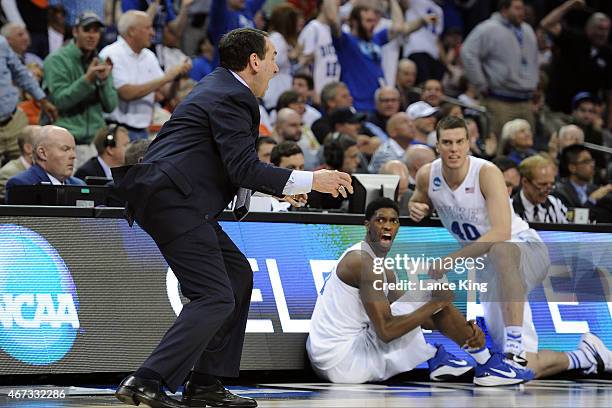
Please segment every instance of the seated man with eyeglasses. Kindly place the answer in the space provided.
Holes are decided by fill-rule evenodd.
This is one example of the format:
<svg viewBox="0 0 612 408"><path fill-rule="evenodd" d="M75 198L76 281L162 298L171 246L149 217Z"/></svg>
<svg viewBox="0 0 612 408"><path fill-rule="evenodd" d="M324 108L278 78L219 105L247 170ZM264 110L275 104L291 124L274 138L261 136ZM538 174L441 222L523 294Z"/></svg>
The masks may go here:
<svg viewBox="0 0 612 408"><path fill-rule="evenodd" d="M611 222L612 214L612 184L610 183L601 186L593 183L595 172L595 161L588 148L580 144L574 144L563 149L560 155L560 171L561 181L557 183L555 190L552 194L561 200L564 205L569 208L590 208L590 220L600 223L605 222Z"/></svg>
<svg viewBox="0 0 612 408"><path fill-rule="evenodd" d="M516 214L526 221L531 222L554 223L568 223L567 216L567 209L560 199L551 195L555 182L558 171L554 162L547 158L541 155L535 155L523 160L519 166L519 171L521 175L521 187L517 193L513 196L513 207Z"/></svg>

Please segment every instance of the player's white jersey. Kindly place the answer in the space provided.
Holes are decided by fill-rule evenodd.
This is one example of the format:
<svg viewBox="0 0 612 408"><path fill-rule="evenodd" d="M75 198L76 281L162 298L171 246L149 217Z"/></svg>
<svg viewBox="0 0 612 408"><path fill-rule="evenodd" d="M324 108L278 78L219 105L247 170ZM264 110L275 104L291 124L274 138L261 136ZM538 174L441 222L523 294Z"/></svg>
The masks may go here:
<svg viewBox="0 0 612 408"><path fill-rule="evenodd" d="M386 343L379 339L372 325L361 300L358 289L345 283L338 277L335 267L328 278L318 299L312 316L310 331L306 347L314 371L323 378L333 382L350 383L361 383L369 381L382 381L400 373L409 371L434 356L437 350L425 342L422 330L418 327L398 338ZM410 295L391 304L392 315L400 315L412 313L424 304L423 299L415 302ZM338 264L350 251L362 251L363 256L377 257L370 246L362 241L347 249L340 258ZM388 295L386 273L381 273L385 295Z"/></svg>
<svg viewBox="0 0 612 408"><path fill-rule="evenodd" d="M368 328L370 320L361 301L358 288L353 287L343 282L336 274L336 269L341 260L351 251L361 251L366 256L377 257L366 242L361 241L347 249L340 258L327 279L315 306L311 320L311 326L307 345L310 357L318 359L312 363L321 369L327 369L336 365L346 354L355 338ZM386 279L386 274L382 273L382 279Z"/></svg>
<svg viewBox="0 0 612 408"><path fill-rule="evenodd" d="M453 191L446 182L442 174L442 159L436 159L431 165L429 180L428 195L440 218L442 223L457 240L464 244L474 241L489 231L491 227L488 211L485 199L481 192L479 174L483 165L487 164L494 165L485 160L468 155L469 167L468 172L462 184ZM518 235L530 229L529 225L514 213L509 197L508 204L512 216L511 235L513 240L518 239Z"/></svg>
<svg viewBox="0 0 612 408"><path fill-rule="evenodd" d="M300 34L298 41L304 47L303 52L305 55L314 54L313 71L313 80L316 93L319 94L324 86L331 82L340 80L340 67L332 40L331 31L329 25L322 23L318 20L314 19L305 26Z"/></svg>

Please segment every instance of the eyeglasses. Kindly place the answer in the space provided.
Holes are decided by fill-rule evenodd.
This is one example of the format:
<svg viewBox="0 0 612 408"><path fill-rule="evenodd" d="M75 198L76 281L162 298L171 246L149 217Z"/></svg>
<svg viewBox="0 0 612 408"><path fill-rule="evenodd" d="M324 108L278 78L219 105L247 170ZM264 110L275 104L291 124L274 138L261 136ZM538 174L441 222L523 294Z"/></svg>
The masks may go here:
<svg viewBox="0 0 612 408"><path fill-rule="evenodd" d="M398 102L400 101L399 98L382 98L378 100L382 103L387 103Z"/></svg>
<svg viewBox="0 0 612 408"><path fill-rule="evenodd" d="M528 178L526 178L533 186L541 192L551 191L552 190L554 186L554 182L548 183L537 183L532 180Z"/></svg>

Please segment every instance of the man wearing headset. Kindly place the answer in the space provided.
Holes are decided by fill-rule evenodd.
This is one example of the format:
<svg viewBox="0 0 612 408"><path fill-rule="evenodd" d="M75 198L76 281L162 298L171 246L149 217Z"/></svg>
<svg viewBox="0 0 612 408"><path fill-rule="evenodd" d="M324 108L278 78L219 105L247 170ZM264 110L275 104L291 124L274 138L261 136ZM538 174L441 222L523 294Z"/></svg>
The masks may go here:
<svg viewBox="0 0 612 408"><path fill-rule="evenodd" d="M111 168L125 165L125 153L130 141L128 131L125 127L112 124L107 127L101 128L94 137L93 144L98 152L97 156L90 159L77 169L75 176L83 180L90 176L112 179Z"/></svg>

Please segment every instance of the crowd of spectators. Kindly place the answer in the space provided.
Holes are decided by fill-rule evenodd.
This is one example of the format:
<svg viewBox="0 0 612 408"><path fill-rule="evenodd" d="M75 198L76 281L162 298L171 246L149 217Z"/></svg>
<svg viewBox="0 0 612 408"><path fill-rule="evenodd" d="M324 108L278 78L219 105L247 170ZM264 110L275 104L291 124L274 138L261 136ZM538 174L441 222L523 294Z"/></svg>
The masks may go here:
<svg viewBox="0 0 612 408"><path fill-rule="evenodd" d="M110 168L126 164L126 150L134 150L138 156L189 91L218 65L217 46L222 36L234 28L251 27L267 31L276 50L279 69L260 102L261 122L257 151L261 160L283 167L310 170L324 168L356 173L399 174L400 180L398 199L404 215L419 167L436 159L435 125L442 116L462 116L468 124L471 155L491 160L502 170L516 212L528 221L570 223L576 208L588 208L591 222L612 222L612 166L608 166L612 142L612 51L609 33L612 2L593 0L92 0L0 0L0 202L14 177L22 182L34 173L52 184L77 183L92 178L112 179ZM348 208L345 200L311 194L309 207L331 210ZM288 206L274 204L271 209L286 210Z"/></svg>

